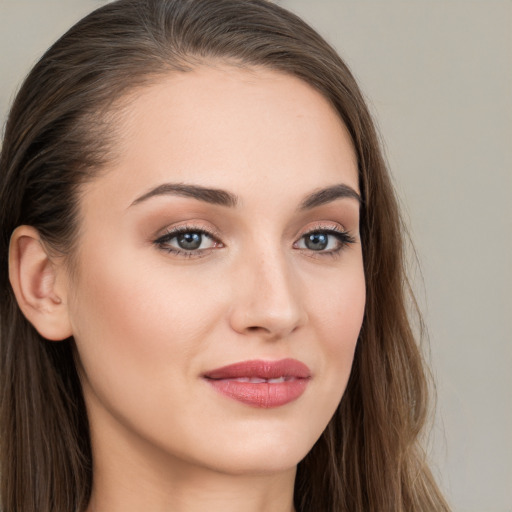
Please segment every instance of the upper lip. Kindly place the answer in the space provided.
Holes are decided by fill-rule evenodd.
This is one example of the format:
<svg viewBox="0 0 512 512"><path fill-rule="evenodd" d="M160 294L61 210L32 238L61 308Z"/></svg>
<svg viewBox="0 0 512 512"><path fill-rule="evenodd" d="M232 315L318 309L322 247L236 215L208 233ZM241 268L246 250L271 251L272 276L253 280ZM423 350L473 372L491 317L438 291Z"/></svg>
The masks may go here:
<svg viewBox="0 0 512 512"><path fill-rule="evenodd" d="M305 364L297 360L290 358L275 361L259 360L251 360L239 362L208 371L203 376L210 379L232 379L248 377L249 378L274 379L282 377L307 378L311 377L311 371Z"/></svg>

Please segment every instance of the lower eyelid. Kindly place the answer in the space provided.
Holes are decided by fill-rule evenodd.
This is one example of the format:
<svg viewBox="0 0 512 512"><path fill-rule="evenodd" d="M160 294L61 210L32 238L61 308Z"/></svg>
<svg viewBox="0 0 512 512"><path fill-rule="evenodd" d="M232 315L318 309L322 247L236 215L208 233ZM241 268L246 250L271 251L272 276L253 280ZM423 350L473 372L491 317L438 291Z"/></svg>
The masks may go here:
<svg viewBox="0 0 512 512"><path fill-rule="evenodd" d="M152 241L157 247L169 253L173 253L178 256L191 257L196 257L205 256L214 249L224 247L224 245L220 240L219 236L203 227L186 225L170 229ZM333 255L340 252L349 245L358 241L348 231L337 228L331 226L327 227L320 226L303 233L293 245L297 249L315 254L319 256L326 255ZM212 245L209 247L191 250L183 249L178 246L170 245L170 242L181 234L193 232L199 233L210 240ZM331 236L335 238L338 246L331 249L314 250L307 247L296 247L307 236L316 233L323 233Z"/></svg>
<svg viewBox="0 0 512 512"><path fill-rule="evenodd" d="M310 235L318 233L330 235L336 239L338 247L331 249L325 249L316 251L312 249L305 247L297 247L298 249L315 253L319 255L326 254L332 254L340 251L344 249L347 245L352 244L356 242L356 240L349 232L331 228L318 228L309 231L301 235L299 239L294 243L294 247L306 238L309 234Z"/></svg>
<svg viewBox="0 0 512 512"><path fill-rule="evenodd" d="M153 244L160 250L179 258L200 258L206 256L212 251L223 246L218 235L203 227L191 225L181 225L174 228L168 228L164 233L153 240ZM208 241L208 247L193 249L180 248L178 244L174 245L174 240L182 234L191 232L198 233Z"/></svg>

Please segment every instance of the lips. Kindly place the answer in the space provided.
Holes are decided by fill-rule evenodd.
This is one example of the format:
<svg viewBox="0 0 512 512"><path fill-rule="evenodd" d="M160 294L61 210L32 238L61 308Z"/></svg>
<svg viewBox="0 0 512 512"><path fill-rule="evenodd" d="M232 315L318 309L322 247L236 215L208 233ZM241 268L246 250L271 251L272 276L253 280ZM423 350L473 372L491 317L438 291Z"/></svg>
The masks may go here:
<svg viewBox="0 0 512 512"><path fill-rule="evenodd" d="M311 372L306 365L294 359L283 359L278 361L270 361L254 360L237 363L209 371L203 375L204 379L217 391L226 396L250 406L264 408L278 407L289 403L299 398L304 392L311 377Z"/></svg>

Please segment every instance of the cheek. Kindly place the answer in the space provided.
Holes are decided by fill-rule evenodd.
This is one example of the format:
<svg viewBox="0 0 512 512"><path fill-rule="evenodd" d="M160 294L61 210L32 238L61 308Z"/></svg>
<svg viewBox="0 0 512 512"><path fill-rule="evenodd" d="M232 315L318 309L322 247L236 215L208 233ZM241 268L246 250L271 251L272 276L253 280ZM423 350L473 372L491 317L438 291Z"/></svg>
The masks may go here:
<svg viewBox="0 0 512 512"><path fill-rule="evenodd" d="M350 375L354 354L363 320L365 307L365 280L362 265L354 265L326 283L324 291L318 290L311 299L310 312L312 325L316 326L319 342L322 347L323 359L320 372L326 377L325 392L322 396L323 406L326 410L334 410L341 399Z"/></svg>
<svg viewBox="0 0 512 512"><path fill-rule="evenodd" d="M365 279L362 264L348 266L328 279L324 279L322 286L316 287L310 286L308 290L314 290L314 294L309 291L309 309L312 322L323 332L323 336L330 351L336 354L355 345L363 320L365 305Z"/></svg>
<svg viewBox="0 0 512 512"><path fill-rule="evenodd" d="M100 258L100 251L87 257L88 265L81 274L79 298L73 308L73 330L84 371L91 386L95 387L97 393L117 393L111 400L120 400L129 394L135 396L144 388L149 392L155 391L163 383L173 379L177 381L192 369L188 363L201 349L209 328L216 318L216 309L208 294L198 295L196 286L191 286L178 272L171 273L165 265L146 264L139 259L122 252L105 258ZM202 322L197 321L198 315Z"/></svg>

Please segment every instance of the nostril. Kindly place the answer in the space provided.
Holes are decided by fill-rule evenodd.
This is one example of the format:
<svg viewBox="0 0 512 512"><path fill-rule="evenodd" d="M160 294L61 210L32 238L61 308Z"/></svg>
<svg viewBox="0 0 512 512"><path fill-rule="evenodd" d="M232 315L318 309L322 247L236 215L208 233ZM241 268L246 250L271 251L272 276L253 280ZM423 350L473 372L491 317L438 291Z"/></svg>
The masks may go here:
<svg viewBox="0 0 512 512"><path fill-rule="evenodd" d="M256 332L262 330L268 330L263 327L257 326L250 326L246 329L251 332Z"/></svg>

